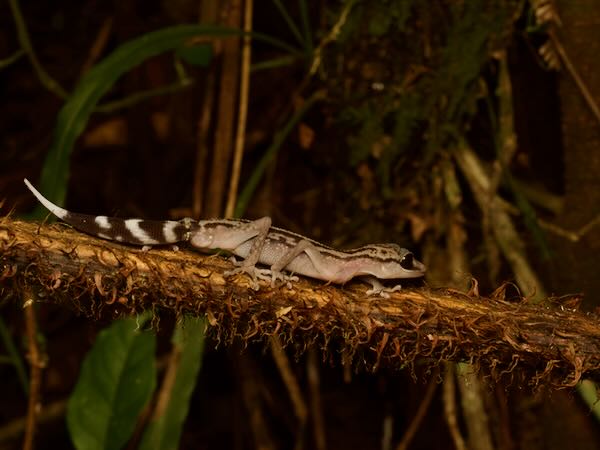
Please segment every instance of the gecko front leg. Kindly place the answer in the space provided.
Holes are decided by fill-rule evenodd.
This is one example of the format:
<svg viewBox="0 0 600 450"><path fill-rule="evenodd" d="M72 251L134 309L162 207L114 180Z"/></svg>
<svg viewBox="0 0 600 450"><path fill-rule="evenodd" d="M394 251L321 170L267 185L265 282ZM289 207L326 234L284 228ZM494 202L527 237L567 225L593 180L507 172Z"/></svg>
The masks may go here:
<svg viewBox="0 0 600 450"><path fill-rule="evenodd" d="M374 276L367 275L361 277L361 279L372 286L371 289L366 291L367 296L378 295L384 298L389 298L391 293L401 290L401 285L396 285L392 287L386 287Z"/></svg>
<svg viewBox="0 0 600 450"><path fill-rule="evenodd" d="M259 290L258 279L265 280L270 280L271 271L268 269L260 269L256 267L264 247L267 236L272 222L270 217L264 217L244 225L245 228L256 231L256 236L252 237L253 241L250 250L242 262L237 264L240 266L230 271L225 272L225 276L234 275L240 273L246 273L253 279L253 290Z"/></svg>

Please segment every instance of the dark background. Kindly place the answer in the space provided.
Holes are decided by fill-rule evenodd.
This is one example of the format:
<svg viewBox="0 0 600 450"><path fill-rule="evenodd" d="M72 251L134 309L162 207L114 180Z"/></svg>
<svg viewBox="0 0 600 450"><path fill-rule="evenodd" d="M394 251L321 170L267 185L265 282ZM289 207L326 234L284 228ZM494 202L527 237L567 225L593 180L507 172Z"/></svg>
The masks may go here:
<svg viewBox="0 0 600 450"><path fill-rule="evenodd" d="M469 273L479 280L482 293L515 276L502 256L488 254L483 215L452 157L458 145L469 145L491 172L502 140L498 89L502 60L508 63L517 149L503 169L520 187L501 182L499 194L519 208L518 196L524 196L537 218L559 229L577 232L599 216L600 125L574 80L578 75L589 90L592 102L600 98L599 42L600 5L592 1L560 2L549 7L561 19L542 25L534 17L541 7L525 2L475 0L471 2L369 0L353 5L339 35L322 47L320 65L311 75L312 52L292 56L284 65L251 72L241 190L266 150L305 100L320 90L325 98L309 109L282 144L243 216L250 218L271 215L275 224L342 248L373 242L396 242L415 251L431 268L426 281L430 286L467 285L470 276L453 273L448 235L457 226L461 229ZM208 68L181 62L194 85L108 112L95 112L72 152L66 208L83 213L163 219L198 215L193 205L203 203L202 217L223 214L209 210L215 158L225 158L215 135L222 112L219 96L229 72L216 42ZM22 15L41 66L69 93L84 73L122 44L147 32L182 23L227 22L232 4L219 1L211 19L207 2L114 1L21 2ZM180 448L257 448L241 379L250 379L259 391L271 448L317 448L310 423L298 430L275 365L262 345L246 348L215 348L209 343ZM395 447L413 419L434 374L416 368L397 373L348 373L315 355L320 371L323 421L328 448L381 448L385 419L391 420ZM64 100L44 87L26 54L0 69L0 188L3 213L24 214L36 204L21 179L37 180L57 127L56 119ZM483 395L496 448L598 448L598 425L576 394L540 389L533 394L517 385L484 384ZM591 227L574 242L546 227L531 227L522 208L514 217L531 263L550 295L584 293L583 309L591 310L598 306L599 227ZM75 383L83 356L110 318L95 322L49 304L37 310L49 361L44 371L42 404L64 401ZM172 52L146 61L120 78L101 104L174 83L177 69ZM445 423L444 398L439 387L409 448L456 448ZM0 427L25 414L27 403L9 364L0 365ZM348 3L321 1L307 2L311 36L316 48L326 38ZM297 46L294 35L273 2L255 2L252 28ZM0 4L0 56L6 59L21 47L8 1ZM63 417L41 425L36 441L39 448L70 448ZM16 343L25 351L20 306L3 301L0 313ZM253 64L285 56L285 52L261 42L252 43ZM549 42L559 42L566 54L555 71L539 52ZM462 193L460 205L452 207L444 193L449 169ZM300 384L306 387L307 355L292 361ZM161 324L162 354L166 353L173 318L165 317ZM296 24L301 23L301 1L285 5ZM0 440L0 448L20 448L19 435ZM208 101L210 122L203 136L201 122ZM236 109L242 100L231 92Z"/></svg>

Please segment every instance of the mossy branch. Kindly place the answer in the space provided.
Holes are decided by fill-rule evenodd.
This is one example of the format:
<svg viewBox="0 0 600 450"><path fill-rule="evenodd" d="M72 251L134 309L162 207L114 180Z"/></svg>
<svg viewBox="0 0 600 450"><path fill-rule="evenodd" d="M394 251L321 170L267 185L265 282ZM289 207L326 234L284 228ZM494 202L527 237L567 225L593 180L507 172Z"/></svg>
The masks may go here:
<svg viewBox="0 0 600 450"><path fill-rule="evenodd" d="M596 315L578 312L572 305L547 301L539 305L531 305L525 300L505 301L503 288L499 288L491 298L445 289L404 289L387 299L364 296L365 286L355 282L341 288L302 278L292 289L271 287L265 282L258 291L251 290L249 279L243 275L226 278L223 274L232 264L221 256L205 256L192 251L156 249L147 252L85 236L62 225L47 226L4 218L0 220L0 292L3 298L20 296L20 285L37 289L39 297L51 302L68 304L89 315L97 315L103 310L113 313L127 313L148 309L207 315L210 331L218 339L229 343L234 338L246 341L277 335L283 343L302 353L308 346L319 345L336 363L360 365L369 370L410 366L417 361L432 364L447 360L471 362L495 379L507 377L526 385L551 384L558 387L572 386L584 377L600 382L600 323Z"/></svg>

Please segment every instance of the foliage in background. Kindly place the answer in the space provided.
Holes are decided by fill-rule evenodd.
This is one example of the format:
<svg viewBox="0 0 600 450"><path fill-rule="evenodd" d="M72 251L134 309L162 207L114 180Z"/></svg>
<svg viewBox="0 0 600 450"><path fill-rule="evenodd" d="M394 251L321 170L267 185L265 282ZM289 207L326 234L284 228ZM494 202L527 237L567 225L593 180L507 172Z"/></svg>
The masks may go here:
<svg viewBox="0 0 600 450"><path fill-rule="evenodd" d="M204 348L204 330L206 326L205 320L200 318L188 316L178 325L172 338L173 350L170 358L176 358L166 375L164 385L168 387L160 394L156 408L156 412L145 431L140 447L143 450L163 450L179 448L180 439L184 424L188 414L191 398L201 367Z"/></svg>
<svg viewBox="0 0 600 450"><path fill-rule="evenodd" d="M338 79L346 80L345 89L338 93L343 100L340 121L348 130L347 142L350 148L349 164L356 165L371 158L375 159L383 194L391 194L393 186L392 177L402 175L403 161L409 151L423 152L422 164L427 165L438 151L445 149L455 133L463 133L468 122L476 112L476 102L480 94L478 83L483 69L489 62L491 51L503 34L514 9L513 2L476 0L465 2L423 2L399 0L379 1L374 0L360 3L352 13L336 53L331 56L331 62L343 55L344 67L330 77L339 86ZM363 51L366 45L371 51ZM332 90L340 91L335 85Z"/></svg>
<svg viewBox="0 0 600 450"><path fill-rule="evenodd" d="M188 39L201 36L220 37L244 34L241 30L213 25L180 25L145 34L122 45L83 77L59 113L53 143L47 155L43 168L39 187L46 197L55 203L62 205L64 201L69 172L69 160L76 140L83 131L98 102L113 86L119 77L147 59L163 52L180 49ZM281 41L259 33L251 33L254 39L260 40L286 51L292 55L296 55L300 52ZM207 54L205 45L201 45L200 52L180 50L180 54L189 62L195 63L200 57L199 64L205 66ZM44 217L46 212L40 204L32 216L36 218Z"/></svg>
<svg viewBox="0 0 600 450"><path fill-rule="evenodd" d="M139 414L149 401L156 386L156 368L154 360L156 343L156 338L153 333L140 331L138 327L145 323L146 319L120 319L99 333L92 349L87 355L82 365L78 381L68 403L67 422L72 441L77 449L93 450L97 449L116 450L122 448L132 434Z"/></svg>

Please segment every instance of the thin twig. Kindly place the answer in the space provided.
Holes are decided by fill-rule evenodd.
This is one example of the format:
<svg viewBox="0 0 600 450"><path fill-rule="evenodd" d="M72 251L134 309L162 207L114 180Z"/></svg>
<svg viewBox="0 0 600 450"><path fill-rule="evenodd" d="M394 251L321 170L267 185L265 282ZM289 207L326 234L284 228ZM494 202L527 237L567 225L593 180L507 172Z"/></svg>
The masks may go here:
<svg viewBox="0 0 600 450"><path fill-rule="evenodd" d="M387 411L383 419L382 429L381 450L392 450L392 443L394 423L394 417L392 411Z"/></svg>
<svg viewBox="0 0 600 450"><path fill-rule="evenodd" d="M461 397L463 415L468 432L470 450L493 450L493 447L489 419L484 405L483 396L483 389L482 382L479 376L470 365L463 363L459 363L455 365L455 371Z"/></svg>
<svg viewBox="0 0 600 450"><path fill-rule="evenodd" d="M0 59L0 69L2 69L9 66L15 62L20 58L25 55L26 55L26 52L22 49L16 50L13 54L8 57L4 59Z"/></svg>
<svg viewBox="0 0 600 450"><path fill-rule="evenodd" d="M230 166L233 149L233 125L235 121L235 111L238 101L238 94L240 62L240 37L231 37L223 40L221 57L222 61L220 76L216 123L214 135L214 143L209 184L205 199L206 209L205 214L210 217L218 217L223 215L224 196L227 183L227 174ZM235 27L241 27L241 0L233 0L227 5L222 5L221 13L226 16L224 20L226 26Z"/></svg>
<svg viewBox="0 0 600 450"><path fill-rule="evenodd" d="M408 449L414 437L425 417L434 396L438 383L438 373L435 373L431 378L424 396L411 422L405 432L399 444L397 445L396 450L404 450Z"/></svg>
<svg viewBox="0 0 600 450"><path fill-rule="evenodd" d="M113 22L114 22L112 17L109 17L104 20L91 48L87 59L83 65L81 71L82 76L89 71L95 62L96 62L107 45L108 39L112 30Z"/></svg>
<svg viewBox="0 0 600 450"><path fill-rule="evenodd" d="M269 341L270 343L271 353L283 380L293 405L296 416L302 425L306 420L308 414L306 404L303 398L301 389L297 379L294 374L291 368L290 362L283 349L280 340L275 334Z"/></svg>
<svg viewBox="0 0 600 450"><path fill-rule="evenodd" d="M37 330L35 314L35 305L33 293L29 287L23 288L25 322L28 341L29 352L28 356L31 368L27 416L24 442L23 447L24 450L32 450L34 446L34 439L36 428L37 418L39 410L41 379L41 371L43 364L41 353L37 344Z"/></svg>
<svg viewBox="0 0 600 450"><path fill-rule="evenodd" d="M356 0L349 0L344 6L336 22L329 32L320 42L313 55L313 60L309 72L309 77L314 76L320 66L322 59L322 53L327 44L336 40L347 20L349 14L356 2Z"/></svg>
<svg viewBox="0 0 600 450"><path fill-rule="evenodd" d="M324 450L327 448L326 443L325 426L321 399L320 386L319 367L317 353L315 349L311 347L308 351L307 366L307 374L310 396L310 405L314 433L315 445L316 450Z"/></svg>
<svg viewBox="0 0 600 450"><path fill-rule="evenodd" d="M31 42L28 31L17 0L9 0L9 3L17 31L18 40L21 47L26 53L41 83L50 91L64 100L69 94L61 87L59 83L48 74L39 61L36 55Z"/></svg>
<svg viewBox="0 0 600 450"><path fill-rule="evenodd" d="M538 222L540 226L548 231L553 233L558 236L562 237L569 240L573 242L577 242L583 238L588 232L592 230L595 226L600 225L600 213L595 218L590 221L577 230L575 231L567 230L554 224L546 222L538 218Z"/></svg>
<svg viewBox="0 0 600 450"><path fill-rule="evenodd" d="M241 391L242 397L247 413L245 426L249 427L252 433L254 448L265 450L271 450L277 448L270 434L270 428L265 414L263 398L264 387L261 385L262 379L259 371L249 356L242 354L235 358L238 364L235 371L238 375L239 388Z"/></svg>
<svg viewBox="0 0 600 450"><path fill-rule="evenodd" d="M67 408L67 401L63 399L50 404L44 405L42 412L41 410L37 417L37 421L40 425L63 419ZM27 424L27 417L20 417L3 423L0 429L0 443L7 441L18 439L25 431Z"/></svg>
<svg viewBox="0 0 600 450"><path fill-rule="evenodd" d="M550 27L548 34L559 55L567 70L575 82L591 111L594 115L597 121L600 123L600 109L597 104L584 81L583 81L578 72L556 34L554 30Z"/></svg>
<svg viewBox="0 0 600 450"><path fill-rule="evenodd" d="M512 103L513 102L512 87L508 68L507 57L507 51L504 49L498 52L497 57L499 65L499 72L497 94L499 105L498 121L497 122L498 129L496 133L497 138L496 148L498 153L497 158L498 164L495 171L490 179L490 184L489 193L490 197L495 196L501 181L503 172L509 165L517 149L517 137L514 128L514 119Z"/></svg>
<svg viewBox="0 0 600 450"><path fill-rule="evenodd" d="M508 67L506 50L502 49L497 54L499 69L497 96L498 102L498 116L494 132L495 145L497 156L492 168L487 194L489 200L486 207L482 209L482 222L483 239L486 251L485 255L489 266L488 276L491 283L496 284L498 275L501 269L500 252L498 244L494 237L493 228L492 208L494 204L493 199L498 197L497 192L506 171L517 149L517 140L514 126L512 88ZM490 115L493 116L493 111L490 106Z"/></svg>
<svg viewBox="0 0 600 450"><path fill-rule="evenodd" d="M171 401L173 388L175 384L179 367L180 366L182 349L180 345L174 344L168 356L166 370L158 393L156 396L156 404L153 410L152 416L152 420L157 420L164 416L170 401Z"/></svg>
<svg viewBox="0 0 600 450"><path fill-rule="evenodd" d="M465 441L459 429L456 405L456 393L454 375L454 363L447 363L445 373L443 385L444 412L449 431L454 443L456 450L467 450Z"/></svg>
<svg viewBox="0 0 600 450"><path fill-rule="evenodd" d="M304 432L308 416L308 409L302 395L302 392L298 381L291 368L289 359L283 349L280 341L276 334L269 338L271 353L290 397L298 423L295 448L303 448L304 438Z"/></svg>
<svg viewBox="0 0 600 450"><path fill-rule="evenodd" d="M577 242L583 238L588 233L597 226L600 225L600 213L577 230L568 230L558 226L538 217L535 218L539 226L549 232L573 242ZM516 216L522 215L522 211L511 203L500 197L496 197L494 200L501 208L511 215ZM523 187L519 186L519 190Z"/></svg>
<svg viewBox="0 0 600 450"><path fill-rule="evenodd" d="M244 23L244 32L246 33L243 39L242 56L242 61L240 77L240 95L235 145L231 173L231 178L227 202L225 212L225 217L232 217L234 213L237 200L237 196L244 148L248 106L251 53L251 42L250 33L252 30L252 22L253 0L245 0Z"/></svg>
<svg viewBox="0 0 600 450"><path fill-rule="evenodd" d="M208 73L204 84L205 92L204 100L197 125L197 135L195 169L193 186L192 217L198 219L202 216L204 205L204 194L207 164L209 152L209 134L211 127L212 112L215 98L215 83L216 75L214 67Z"/></svg>
<svg viewBox="0 0 600 450"><path fill-rule="evenodd" d="M218 66L212 63L204 80L203 93L204 93L202 105L196 127L196 152L194 176L192 190L192 208L191 217L198 219L205 216L205 201L206 195L205 191L210 180L207 176L207 172L209 164L209 154L211 153L209 147L210 133L214 129L213 120L213 109L215 101L216 93ZM215 23L218 18L218 10L220 3L214 2L200 2L198 22L203 23ZM222 53L222 41L213 39L210 43L212 51L215 60L219 60Z"/></svg>

